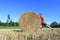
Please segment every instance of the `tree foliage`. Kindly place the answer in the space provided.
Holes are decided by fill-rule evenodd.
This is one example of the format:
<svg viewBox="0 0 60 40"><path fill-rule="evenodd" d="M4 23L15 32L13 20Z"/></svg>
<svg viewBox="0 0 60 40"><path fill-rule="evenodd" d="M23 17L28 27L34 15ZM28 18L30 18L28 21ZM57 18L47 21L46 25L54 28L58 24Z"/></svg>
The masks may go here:
<svg viewBox="0 0 60 40"><path fill-rule="evenodd" d="M6 22L1 22L1 19L0 22L0 26L19 26L18 22L13 22L11 19L9 14L8 14Z"/></svg>
<svg viewBox="0 0 60 40"><path fill-rule="evenodd" d="M50 25L52 28L56 28L60 27L60 23L58 23L55 21L50 24Z"/></svg>
<svg viewBox="0 0 60 40"><path fill-rule="evenodd" d="M6 22L1 22L1 19L0 22L0 26L19 26L18 22L11 21L13 20L11 19L9 14L8 13ZM58 23L55 21L53 22L49 25L53 28L60 28L60 23Z"/></svg>

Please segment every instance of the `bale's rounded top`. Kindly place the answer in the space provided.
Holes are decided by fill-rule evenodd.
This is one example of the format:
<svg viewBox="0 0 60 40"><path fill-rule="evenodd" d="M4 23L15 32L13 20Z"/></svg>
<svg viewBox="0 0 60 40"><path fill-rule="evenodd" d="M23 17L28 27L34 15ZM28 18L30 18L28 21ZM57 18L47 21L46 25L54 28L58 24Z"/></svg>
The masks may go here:
<svg viewBox="0 0 60 40"><path fill-rule="evenodd" d="M32 12L25 12L19 19L19 23L20 27L23 31L30 32L36 30L41 22L40 23L40 18L39 17L36 13Z"/></svg>

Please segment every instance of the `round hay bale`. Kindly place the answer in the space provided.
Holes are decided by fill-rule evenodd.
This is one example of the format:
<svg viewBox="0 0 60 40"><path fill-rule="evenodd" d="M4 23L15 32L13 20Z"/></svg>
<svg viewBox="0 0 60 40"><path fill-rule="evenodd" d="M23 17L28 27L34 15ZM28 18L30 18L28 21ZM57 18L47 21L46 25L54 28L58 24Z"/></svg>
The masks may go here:
<svg viewBox="0 0 60 40"><path fill-rule="evenodd" d="M39 16L35 13L33 12L26 12L20 17L19 22L20 28L24 31L29 32L33 31L37 29L38 29L39 25L41 24Z"/></svg>

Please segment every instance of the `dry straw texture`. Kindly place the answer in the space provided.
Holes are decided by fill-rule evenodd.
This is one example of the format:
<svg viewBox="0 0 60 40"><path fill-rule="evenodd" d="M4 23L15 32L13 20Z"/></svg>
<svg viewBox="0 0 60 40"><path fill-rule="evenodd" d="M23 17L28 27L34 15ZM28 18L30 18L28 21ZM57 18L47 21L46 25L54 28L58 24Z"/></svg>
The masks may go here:
<svg viewBox="0 0 60 40"><path fill-rule="evenodd" d="M55 31L46 31L46 32L38 30L39 31L35 31L31 33L23 32L16 32L9 29L2 29L4 30L0 29L0 40L60 40L60 33L58 33Z"/></svg>
<svg viewBox="0 0 60 40"><path fill-rule="evenodd" d="M39 25L41 24L39 16L35 13L33 12L26 12L20 17L19 22L20 28L24 30L23 31L29 32L36 31L34 30L38 29Z"/></svg>

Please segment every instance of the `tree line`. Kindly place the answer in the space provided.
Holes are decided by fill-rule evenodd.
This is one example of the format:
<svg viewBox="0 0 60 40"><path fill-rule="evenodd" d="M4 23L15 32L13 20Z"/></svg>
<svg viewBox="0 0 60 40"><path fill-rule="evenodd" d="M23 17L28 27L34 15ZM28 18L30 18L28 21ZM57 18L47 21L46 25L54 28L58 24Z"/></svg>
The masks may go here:
<svg viewBox="0 0 60 40"><path fill-rule="evenodd" d="M49 25L53 28L60 28L60 23L59 23L55 21L53 22Z"/></svg>
<svg viewBox="0 0 60 40"><path fill-rule="evenodd" d="M18 22L13 22L12 19L11 19L9 14L8 14L6 22L1 22L1 19L0 22L0 26L19 26Z"/></svg>
<svg viewBox="0 0 60 40"><path fill-rule="evenodd" d="M18 22L13 22L12 19L11 19L9 14L8 14L6 22L1 22L1 19L0 22L0 26L19 26ZM53 22L49 25L53 28L60 28L60 23L59 23L55 21Z"/></svg>

